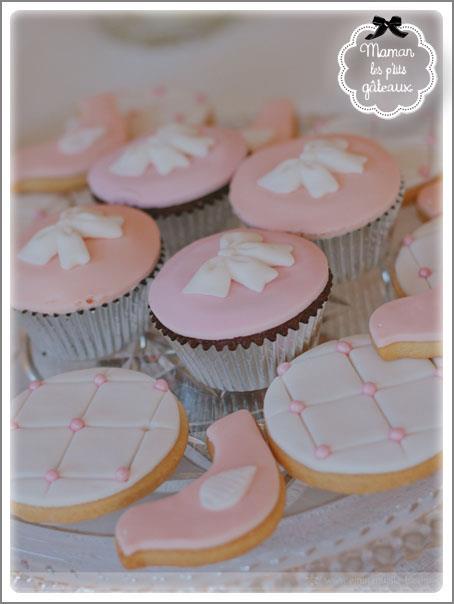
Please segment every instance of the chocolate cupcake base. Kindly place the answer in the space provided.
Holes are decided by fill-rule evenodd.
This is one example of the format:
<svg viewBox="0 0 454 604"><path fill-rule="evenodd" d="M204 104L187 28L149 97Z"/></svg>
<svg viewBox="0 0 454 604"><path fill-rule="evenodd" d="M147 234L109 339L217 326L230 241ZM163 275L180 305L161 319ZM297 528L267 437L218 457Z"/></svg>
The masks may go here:
<svg viewBox="0 0 454 604"><path fill-rule="evenodd" d="M301 313L288 321L272 329L257 334L225 340L199 340L182 336L168 329L151 313L152 321L155 327L169 342L182 362L196 380L214 389L232 392L247 392L266 388L275 377L278 365L291 360L307 349L315 345L318 340L322 317L331 287L332 279L330 275L327 285L315 301Z"/></svg>

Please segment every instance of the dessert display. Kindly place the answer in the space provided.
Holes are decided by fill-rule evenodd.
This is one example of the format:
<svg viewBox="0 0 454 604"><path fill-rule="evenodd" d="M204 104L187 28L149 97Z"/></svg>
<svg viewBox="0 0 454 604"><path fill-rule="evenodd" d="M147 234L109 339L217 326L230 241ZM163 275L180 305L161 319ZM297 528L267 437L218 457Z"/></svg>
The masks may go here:
<svg viewBox="0 0 454 604"><path fill-rule="evenodd" d="M442 214L442 183L441 179L437 179L436 181L421 188L416 198L416 205L421 218L425 221L435 218Z"/></svg>
<svg viewBox="0 0 454 604"><path fill-rule="evenodd" d="M100 159L90 171L88 179L90 189L96 200L108 204L121 204L133 206L149 213L158 223L167 251L171 255L192 241L199 238L224 229L232 217L227 197L229 181L248 150L240 132L220 127L196 127L179 123L171 123L159 128L150 135L135 140L119 150Z"/></svg>
<svg viewBox="0 0 454 604"><path fill-rule="evenodd" d="M381 357L386 360L392 360L402 358L430 358L442 356L442 295L441 288L430 289L419 294L398 299L388 302L374 311L370 317L369 326L370 335Z"/></svg>
<svg viewBox="0 0 454 604"><path fill-rule="evenodd" d="M441 377L436 365L429 359L404 359L385 361L377 353L368 336L353 336L342 340L325 343L305 353L280 370L265 395L264 414L269 443L279 463L293 476L312 486L342 493L370 493L397 487L425 477L441 466Z"/></svg>
<svg viewBox="0 0 454 604"><path fill-rule="evenodd" d="M327 255L335 280L340 281L350 280L378 264L386 250L386 243L401 203L402 189L398 164L391 155L371 140L356 136L339 134L335 135L310 135L257 152L243 162L232 180L230 198L234 211L243 223L251 227L296 233L316 242Z"/></svg>
<svg viewBox="0 0 454 604"><path fill-rule="evenodd" d="M162 252L159 230L152 218L138 210L122 206L108 206L86 205L69 209L40 220L18 237L13 250L13 271L12 306L19 314L19 319L31 338L52 356L68 359L96 359L106 357L143 333L148 323L148 313L146 308L147 284L162 264Z"/></svg>
<svg viewBox="0 0 454 604"><path fill-rule="evenodd" d="M173 472L184 452L188 433L187 421L183 407L171 392L165 380L155 380L142 373L117 368L96 368L61 374L44 381L35 381L13 401L11 421L13 455L12 478L12 505L14 514L30 522L71 523L89 519L120 509L151 492Z"/></svg>
<svg viewBox="0 0 454 604"><path fill-rule="evenodd" d="M235 391L250 391L267 387L273 378L278 365L289 361L316 341L325 304L331 288L331 278L326 256L315 244L295 235L254 229L238 229L214 235L192 243L167 261L149 289L149 302L154 326L169 342L183 363L197 380L215 389Z"/></svg>
<svg viewBox="0 0 454 604"><path fill-rule="evenodd" d="M116 543L120 559L126 568L161 565L192 566L204 565L240 555L265 539L272 533L282 516L285 498L284 482L276 463L251 414L244 410L229 415L215 422L207 431L209 447L213 455L213 463L207 472L178 493L166 498L132 507L121 516L116 527Z"/></svg>
<svg viewBox="0 0 454 604"><path fill-rule="evenodd" d="M399 296L410 296L436 287L441 284L442 271L441 262L442 218L437 217L419 227L412 233L406 235L403 239L401 247L396 258L392 275L393 286Z"/></svg>
<svg viewBox="0 0 454 604"><path fill-rule="evenodd" d="M127 138L127 126L125 120L119 111L114 96L110 94L102 94L81 102L77 116L68 121L65 130L58 139L25 147L19 150L14 159L13 187L16 192L55 192L64 193L86 187L86 178L88 170L99 158L124 144Z"/></svg>

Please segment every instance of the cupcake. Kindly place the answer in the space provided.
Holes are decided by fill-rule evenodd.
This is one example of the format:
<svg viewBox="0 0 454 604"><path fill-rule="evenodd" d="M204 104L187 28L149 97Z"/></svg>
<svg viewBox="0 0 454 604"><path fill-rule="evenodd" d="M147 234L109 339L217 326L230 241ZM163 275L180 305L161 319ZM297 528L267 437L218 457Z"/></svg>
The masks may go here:
<svg viewBox="0 0 454 604"><path fill-rule="evenodd" d="M114 96L110 94L102 94L80 103L78 114L67 123L65 131L56 139L39 144L25 147L19 150L14 159L13 189L17 192L50 192L65 193L86 187L86 176L89 169L98 158L124 144L127 138L127 122L120 113Z"/></svg>
<svg viewBox="0 0 454 604"><path fill-rule="evenodd" d="M199 128L182 124L172 123L157 129L152 135L137 140L101 159L90 171L88 180L91 191L97 201L112 204L124 204L140 208L148 213L158 222L167 251L171 255L189 243L199 238L225 229L232 217L227 195L227 186L234 172L246 154L246 145L240 133L229 129L204 127Z"/></svg>
<svg viewBox="0 0 454 604"><path fill-rule="evenodd" d="M195 242L180 251L167 262L149 288L149 302L153 324L169 342L183 363L197 380L216 389L241 392L263 389L271 382L279 364L287 362L317 341L323 311L331 286L331 278L325 254L313 243L295 235L261 230L237 229L213 235Z"/></svg>
<svg viewBox="0 0 454 604"><path fill-rule="evenodd" d="M17 238L13 251L13 267L12 307L19 313L20 321L27 331L33 343L50 356L68 361L99 359L118 351L145 331L148 322L147 303L147 285L162 262L160 234L156 224L148 215L132 208L89 205L82 208L73 208L37 221Z"/></svg>
<svg viewBox="0 0 454 604"><path fill-rule="evenodd" d="M234 211L244 224L251 227L296 233L316 242L326 254L335 280L339 282L354 279L364 271L375 267L381 260L386 249L386 241L402 201L402 187L398 164L392 156L372 141L361 137L348 135L311 135L260 151L249 158L240 166L231 183L230 198Z"/></svg>
<svg viewBox="0 0 454 604"><path fill-rule="evenodd" d="M442 179L438 179L431 184L424 186L419 192L416 199L416 206L419 215L423 221L428 221L441 215L443 207L442 188Z"/></svg>

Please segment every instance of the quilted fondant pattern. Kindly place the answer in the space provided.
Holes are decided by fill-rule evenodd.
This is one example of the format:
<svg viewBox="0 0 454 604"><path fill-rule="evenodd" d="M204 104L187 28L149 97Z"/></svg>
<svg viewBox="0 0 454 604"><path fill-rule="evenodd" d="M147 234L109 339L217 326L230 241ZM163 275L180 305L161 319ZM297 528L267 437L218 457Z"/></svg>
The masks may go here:
<svg viewBox="0 0 454 604"><path fill-rule="evenodd" d="M345 340L328 342L310 350L294 360L288 370L274 380L266 393L264 411L267 429L271 438L285 453L298 462L316 471L352 474L394 472L411 467L433 457L441 448L441 360L401 359L394 361L384 361L379 357L368 336L354 336Z"/></svg>
<svg viewBox="0 0 454 604"><path fill-rule="evenodd" d="M441 216L426 223L404 238L403 244L396 259L395 268L397 280L402 290L408 295L413 295L435 287L441 283L442 278L441 253L440 247L442 240L442 221Z"/></svg>
<svg viewBox="0 0 454 604"><path fill-rule="evenodd" d="M62 506L79 504L110 496L131 486L153 470L175 445L180 431L180 421L177 399L163 385L144 374L123 369L98 368L67 373L53 377L41 383L32 383L29 389L17 397L12 403L12 440L13 450L12 489L14 501L36 506Z"/></svg>

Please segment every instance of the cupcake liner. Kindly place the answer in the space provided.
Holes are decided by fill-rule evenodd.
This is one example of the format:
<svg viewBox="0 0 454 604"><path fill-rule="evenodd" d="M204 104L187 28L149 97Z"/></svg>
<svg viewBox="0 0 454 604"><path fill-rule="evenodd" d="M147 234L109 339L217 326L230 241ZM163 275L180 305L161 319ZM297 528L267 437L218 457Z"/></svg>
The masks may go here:
<svg viewBox="0 0 454 604"><path fill-rule="evenodd" d="M364 272L377 266L386 254L386 244L402 203L405 183L401 182L399 193L395 202L389 210L376 220L361 228L341 236L332 238L313 240L327 255L329 265L334 277L334 282L338 283L355 279Z"/></svg>
<svg viewBox="0 0 454 604"><path fill-rule="evenodd" d="M156 215L155 211L150 212L158 224L169 257L190 243L196 240L226 229L231 228L238 223L232 211L227 194L222 194L217 198L200 206L190 207L186 210L180 212L170 213L163 215Z"/></svg>
<svg viewBox="0 0 454 604"><path fill-rule="evenodd" d="M276 375L276 369L279 364L291 360L317 343L325 303L305 322L301 322L297 330L289 328L286 335L277 333L274 340L266 339L260 344L253 342L246 348L239 343L232 351L227 344L219 351L214 345L205 350L201 344L194 347L189 343L184 344L165 335L170 344L181 361L196 380L214 389L232 392L244 392L258 390L268 387Z"/></svg>
<svg viewBox="0 0 454 604"><path fill-rule="evenodd" d="M152 273L129 292L113 301L94 308L63 314L46 314L28 311L16 311L20 324L27 332L32 342L49 356L67 361L80 361L105 358L121 350L128 344L146 331L149 320L148 306L147 302L148 284L163 264L165 255L163 250L161 256Z"/></svg>

